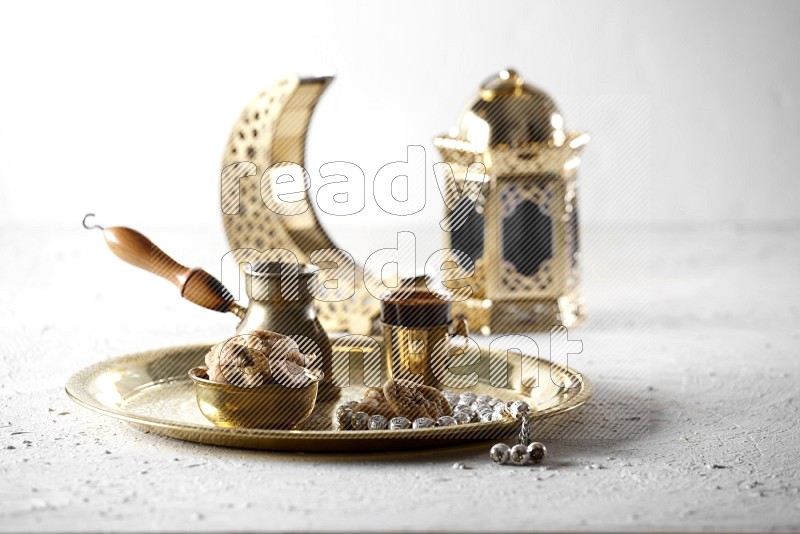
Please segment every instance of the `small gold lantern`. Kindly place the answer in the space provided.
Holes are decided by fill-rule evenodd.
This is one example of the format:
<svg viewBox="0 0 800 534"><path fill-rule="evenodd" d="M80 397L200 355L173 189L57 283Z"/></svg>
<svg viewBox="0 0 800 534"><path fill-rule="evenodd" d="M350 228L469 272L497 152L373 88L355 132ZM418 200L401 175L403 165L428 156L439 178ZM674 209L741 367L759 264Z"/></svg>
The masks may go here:
<svg viewBox="0 0 800 534"><path fill-rule="evenodd" d="M537 330L559 325L572 327L586 314L579 291L580 273L576 170L580 162L579 155L589 139L588 134L565 131L562 117L555 103L546 93L528 84L511 68L484 82L478 93L460 114L457 125L446 135L436 137L433 142L453 172L445 184L451 220L460 220L447 234L446 247L463 251L474 263L474 273L466 280L472 288L472 296L465 301L453 303L453 315L464 315L472 329L483 333ZM475 162L484 164L485 176L481 194L471 200L461 194L475 184L476 174L468 171Z"/></svg>

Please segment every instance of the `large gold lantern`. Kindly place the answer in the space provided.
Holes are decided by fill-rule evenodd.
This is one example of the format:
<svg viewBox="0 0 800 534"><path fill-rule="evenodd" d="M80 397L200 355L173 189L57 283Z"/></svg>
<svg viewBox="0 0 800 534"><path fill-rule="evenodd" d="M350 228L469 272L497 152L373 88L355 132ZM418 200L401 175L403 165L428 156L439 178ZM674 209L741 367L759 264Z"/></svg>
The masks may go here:
<svg viewBox="0 0 800 534"><path fill-rule="evenodd" d="M580 162L579 155L590 137L583 133L565 131L562 116L554 102L546 93L527 83L511 68L486 81L460 115L456 126L447 134L435 138L434 143L453 172L445 183L447 199L461 199L449 205L449 218L459 221L447 233L446 246L463 252L462 267L475 270L466 280L472 288L471 298L454 304L453 312L464 316L472 329L483 333L536 330L561 325L568 327L575 325L585 314L580 292L580 256L576 170ZM471 200L462 193L478 179L475 171L475 162L483 164L485 171L481 193Z"/></svg>

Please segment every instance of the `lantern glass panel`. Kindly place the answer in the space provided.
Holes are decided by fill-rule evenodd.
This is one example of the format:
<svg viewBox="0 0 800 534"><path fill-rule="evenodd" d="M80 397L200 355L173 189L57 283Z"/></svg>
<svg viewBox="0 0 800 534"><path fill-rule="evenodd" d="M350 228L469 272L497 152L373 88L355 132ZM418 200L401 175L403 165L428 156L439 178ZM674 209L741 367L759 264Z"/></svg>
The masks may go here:
<svg viewBox="0 0 800 534"><path fill-rule="evenodd" d="M483 257L484 247L484 220L483 211L480 206L465 198L458 202L451 215L453 223L456 228L451 233L451 247L465 253L458 256L459 262L463 267L467 267L470 259L473 263Z"/></svg>
<svg viewBox="0 0 800 534"><path fill-rule="evenodd" d="M536 204L528 200L522 200L508 216L504 217L502 224L502 252L504 260L512 264L517 272L524 276L530 276L538 272L543 262L553 257L553 239L552 218L544 214Z"/></svg>
<svg viewBox="0 0 800 534"><path fill-rule="evenodd" d="M554 255L554 225L551 208L554 195L554 180L548 175L531 176L521 182L510 180L502 187L500 200L502 216L501 225L502 259L511 265L518 274L527 277L535 275Z"/></svg>

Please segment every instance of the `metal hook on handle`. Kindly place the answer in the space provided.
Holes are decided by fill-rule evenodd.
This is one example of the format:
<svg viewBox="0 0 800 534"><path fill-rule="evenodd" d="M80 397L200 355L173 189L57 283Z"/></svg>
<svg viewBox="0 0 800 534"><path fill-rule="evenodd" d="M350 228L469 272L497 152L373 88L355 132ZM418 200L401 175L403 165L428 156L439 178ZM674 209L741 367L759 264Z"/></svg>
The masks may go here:
<svg viewBox="0 0 800 534"><path fill-rule="evenodd" d="M88 227L87 222L86 222L89 217L95 217L95 213L87 213L84 217L82 221L82 224L84 228L88 230L97 229L104 230L103 226L96 224Z"/></svg>

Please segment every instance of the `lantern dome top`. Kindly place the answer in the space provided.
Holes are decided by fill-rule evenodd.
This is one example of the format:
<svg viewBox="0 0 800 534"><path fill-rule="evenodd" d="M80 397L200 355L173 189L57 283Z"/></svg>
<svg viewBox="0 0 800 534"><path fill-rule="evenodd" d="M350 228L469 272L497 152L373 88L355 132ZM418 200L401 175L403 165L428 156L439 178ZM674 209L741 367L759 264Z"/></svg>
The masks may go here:
<svg viewBox="0 0 800 534"><path fill-rule="evenodd" d="M479 151L495 147L521 148L543 143L561 146L565 140L564 124L560 111L551 97L543 91L527 82L513 69L507 68L484 82L477 94L460 113L457 125L450 131L450 137L466 142Z"/></svg>

